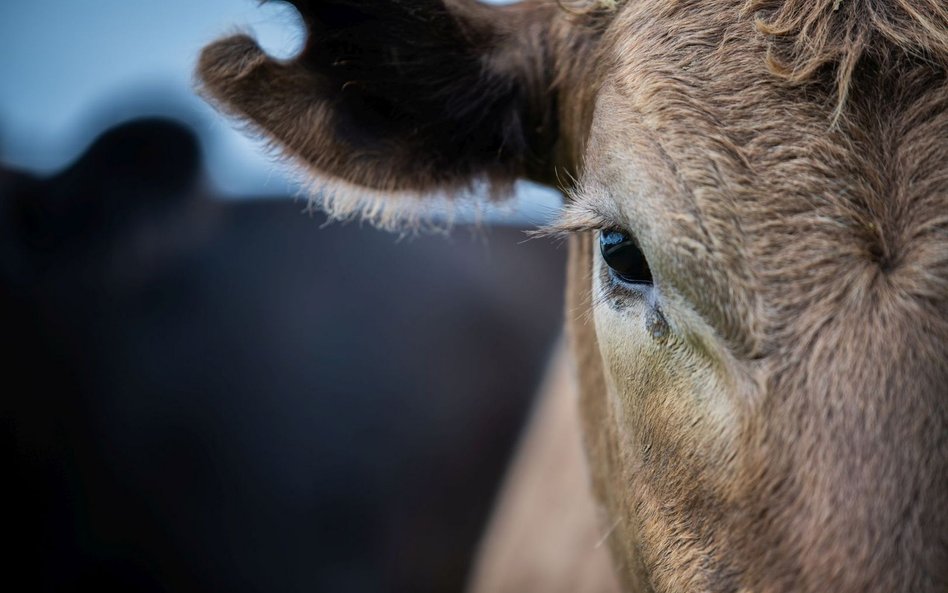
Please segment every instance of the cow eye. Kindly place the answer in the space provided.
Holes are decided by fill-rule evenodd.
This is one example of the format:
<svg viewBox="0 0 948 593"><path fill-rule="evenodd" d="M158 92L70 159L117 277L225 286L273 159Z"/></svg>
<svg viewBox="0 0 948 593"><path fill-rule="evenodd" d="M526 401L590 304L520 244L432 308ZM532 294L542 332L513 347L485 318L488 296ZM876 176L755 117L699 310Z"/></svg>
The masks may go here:
<svg viewBox="0 0 948 593"><path fill-rule="evenodd" d="M602 258L616 277L625 282L640 284L653 284L652 275L647 261L634 239L628 234L619 230L609 230L600 232L600 247Z"/></svg>

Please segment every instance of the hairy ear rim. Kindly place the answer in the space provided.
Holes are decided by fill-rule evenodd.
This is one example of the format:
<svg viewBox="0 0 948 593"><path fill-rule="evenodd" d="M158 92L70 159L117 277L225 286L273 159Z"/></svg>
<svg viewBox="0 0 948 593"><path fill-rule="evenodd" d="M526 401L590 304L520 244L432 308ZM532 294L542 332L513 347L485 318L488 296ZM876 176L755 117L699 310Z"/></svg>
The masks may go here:
<svg viewBox="0 0 948 593"><path fill-rule="evenodd" d="M483 221L488 203L496 200L485 199L484 192L476 192L477 183L460 192L447 192L425 193L402 191L383 193L338 179L321 176L310 176L304 181L305 193L309 196L307 210L311 212L320 211L326 213L329 222L343 222L356 221L369 224L378 229L403 235L421 232L448 232L458 221L479 226Z"/></svg>

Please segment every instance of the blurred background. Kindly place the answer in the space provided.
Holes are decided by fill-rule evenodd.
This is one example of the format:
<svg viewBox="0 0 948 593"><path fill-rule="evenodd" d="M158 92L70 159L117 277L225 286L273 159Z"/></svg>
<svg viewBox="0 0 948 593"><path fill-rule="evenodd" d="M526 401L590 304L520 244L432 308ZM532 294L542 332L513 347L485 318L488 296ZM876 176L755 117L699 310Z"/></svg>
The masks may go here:
<svg viewBox="0 0 948 593"><path fill-rule="evenodd" d="M291 6L247 0L36 1L0 3L0 325L4 338L0 408L4 463L12 474L2 491L7 538L15 551L3 559L8 577L30 591L459 591L496 491L561 325L564 251L542 240L526 240L523 230L548 220L560 203L554 193L524 184L512 206L488 211L489 226L455 228L452 234L401 239L354 224L325 226L323 217L304 213L305 197L259 142L245 138L191 93L191 68L202 44L239 28L253 30L271 53L290 57L302 43L304 33Z"/></svg>

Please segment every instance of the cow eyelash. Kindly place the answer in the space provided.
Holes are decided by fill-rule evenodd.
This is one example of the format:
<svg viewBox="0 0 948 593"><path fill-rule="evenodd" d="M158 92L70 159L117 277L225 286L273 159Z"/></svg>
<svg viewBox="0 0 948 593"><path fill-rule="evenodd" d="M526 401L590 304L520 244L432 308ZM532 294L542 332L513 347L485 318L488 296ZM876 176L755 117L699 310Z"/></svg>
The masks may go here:
<svg viewBox="0 0 948 593"><path fill-rule="evenodd" d="M551 223L540 228L531 234L542 237L551 237L564 239L574 234L590 232L597 232L620 227L616 223L612 222L610 218L582 203L573 203L565 207L557 218Z"/></svg>

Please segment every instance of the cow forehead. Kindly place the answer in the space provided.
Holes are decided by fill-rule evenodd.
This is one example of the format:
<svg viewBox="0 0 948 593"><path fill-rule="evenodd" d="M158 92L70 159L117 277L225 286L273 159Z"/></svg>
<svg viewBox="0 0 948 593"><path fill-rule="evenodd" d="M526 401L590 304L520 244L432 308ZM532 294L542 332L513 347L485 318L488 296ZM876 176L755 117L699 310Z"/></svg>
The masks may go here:
<svg viewBox="0 0 948 593"><path fill-rule="evenodd" d="M810 309L822 299L840 299L836 286L863 292L885 274L892 283L925 267L929 279L945 278L944 262L926 261L927 254L947 248L945 228L924 230L948 207L948 185L943 170L943 139L948 131L944 75L920 81L915 70L863 73L855 82L842 115L836 116L832 84L791 85L767 69L767 40L756 32L753 20L709 3L655 12L653 3L630 3L617 18L608 37L606 59L610 66L600 93L586 152L585 193L603 210L619 210L619 221L630 225L675 285L722 332L751 351L764 347L766 330L785 325L803 309Z"/></svg>

